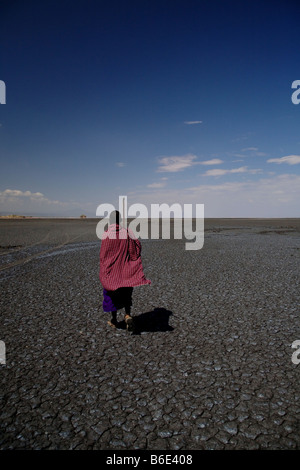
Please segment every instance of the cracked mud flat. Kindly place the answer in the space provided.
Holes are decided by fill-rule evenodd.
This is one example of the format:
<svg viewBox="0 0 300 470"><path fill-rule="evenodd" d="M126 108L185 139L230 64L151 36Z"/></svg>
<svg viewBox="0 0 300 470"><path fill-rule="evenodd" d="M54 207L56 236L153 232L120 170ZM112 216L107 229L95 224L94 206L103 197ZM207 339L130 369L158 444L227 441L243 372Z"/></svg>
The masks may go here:
<svg viewBox="0 0 300 470"><path fill-rule="evenodd" d="M299 316L299 282L300 236L299 220L263 221L246 220L206 220L204 248L198 251L185 251L183 240L142 240L143 269L153 285L134 289L133 302L136 330L132 335L125 331L122 311L116 330L107 325L108 316L102 312L101 287L99 283L99 242L95 233L96 221L29 220L0 222L0 309L1 321L0 338L6 345L6 365L0 365L1 412L0 417L0 449L110 449L189 450L200 449L300 449L299 366L292 363L292 342L300 339Z"/></svg>

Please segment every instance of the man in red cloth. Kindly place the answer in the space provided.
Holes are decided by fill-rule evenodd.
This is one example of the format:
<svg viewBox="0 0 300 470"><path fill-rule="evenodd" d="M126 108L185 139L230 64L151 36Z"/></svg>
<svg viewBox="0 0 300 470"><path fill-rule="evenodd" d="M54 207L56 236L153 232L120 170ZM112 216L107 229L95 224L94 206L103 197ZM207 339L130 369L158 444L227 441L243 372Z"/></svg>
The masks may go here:
<svg viewBox="0 0 300 470"><path fill-rule="evenodd" d="M107 231L105 231L102 237L100 252L100 281L103 287L103 308L104 312L111 312L112 318L109 323L112 327L117 325L117 311L125 307L125 320L127 328L130 332L133 328L133 320L131 314L132 299L133 287L144 285L151 284L151 281L146 279L143 270L141 258L141 244L131 231L120 226L121 219L119 211L113 211L110 216L110 224Z"/></svg>

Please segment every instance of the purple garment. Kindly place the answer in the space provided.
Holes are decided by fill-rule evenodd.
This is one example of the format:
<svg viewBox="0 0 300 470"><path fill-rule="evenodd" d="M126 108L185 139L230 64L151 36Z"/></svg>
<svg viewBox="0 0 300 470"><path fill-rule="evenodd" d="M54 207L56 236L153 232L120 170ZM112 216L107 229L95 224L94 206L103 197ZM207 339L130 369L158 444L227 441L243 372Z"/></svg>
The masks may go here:
<svg viewBox="0 0 300 470"><path fill-rule="evenodd" d="M103 308L104 312L115 312L125 307L131 307L132 303L132 297L133 287L123 287L113 291L109 291L103 288Z"/></svg>
<svg viewBox="0 0 300 470"><path fill-rule="evenodd" d="M113 303L112 299L111 298L108 294L108 291L105 289L103 289L103 308L104 312L116 312L117 310Z"/></svg>

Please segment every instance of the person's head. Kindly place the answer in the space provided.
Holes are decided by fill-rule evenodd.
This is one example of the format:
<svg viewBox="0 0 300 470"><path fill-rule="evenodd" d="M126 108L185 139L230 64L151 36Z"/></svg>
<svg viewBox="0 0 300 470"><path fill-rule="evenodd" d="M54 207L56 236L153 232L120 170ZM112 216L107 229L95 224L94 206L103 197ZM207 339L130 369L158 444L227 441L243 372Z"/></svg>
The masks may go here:
<svg viewBox="0 0 300 470"><path fill-rule="evenodd" d="M122 219L121 218L120 212L115 210L116 211L111 212L110 217L110 224L115 224L120 225Z"/></svg>

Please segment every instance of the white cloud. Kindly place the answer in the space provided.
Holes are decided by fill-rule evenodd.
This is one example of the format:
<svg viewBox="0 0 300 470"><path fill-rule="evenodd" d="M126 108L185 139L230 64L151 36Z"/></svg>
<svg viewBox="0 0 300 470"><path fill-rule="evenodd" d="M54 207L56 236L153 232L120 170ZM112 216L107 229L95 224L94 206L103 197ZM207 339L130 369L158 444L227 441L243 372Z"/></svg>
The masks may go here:
<svg viewBox="0 0 300 470"><path fill-rule="evenodd" d="M188 154L180 156L174 156L164 157L159 159L160 166L158 167L157 172L177 172L196 165L211 165L222 164L223 162L222 160L217 158L204 161L197 161L197 157L192 154Z"/></svg>
<svg viewBox="0 0 300 470"><path fill-rule="evenodd" d="M204 176L222 176L227 174L244 173L258 174L261 170L257 169L252 169L254 170L248 169L247 165L242 167L233 169L217 169L209 170L204 173Z"/></svg>
<svg viewBox="0 0 300 470"><path fill-rule="evenodd" d="M147 187L150 188L154 188L154 189L158 188L162 188L166 185L165 184L164 182L153 182L155 183L148 184Z"/></svg>
<svg viewBox="0 0 300 470"><path fill-rule="evenodd" d="M262 156L260 157L267 156L267 153L263 152L256 152L255 155L258 156Z"/></svg>
<svg viewBox="0 0 300 470"><path fill-rule="evenodd" d="M230 183L223 185L219 185L217 189L224 199L238 210L238 206L244 207L245 214L249 216L253 215L259 217L295 217L299 216L298 201L299 200L300 176L296 175L279 175L278 177L270 178L263 178L257 181L253 181ZM238 200L234 199L238 196ZM234 195L231 198L230 194Z"/></svg>
<svg viewBox="0 0 300 470"><path fill-rule="evenodd" d="M246 140L250 138L253 134L252 132L248 132L244 134L237 137L238 138L232 139L232 142L241 142Z"/></svg>
<svg viewBox="0 0 300 470"><path fill-rule="evenodd" d="M151 193L144 191L135 191L130 194L130 198L129 205L137 201L150 207L151 204L164 202L168 204L178 203L182 205L185 204L204 204L204 212L206 218L211 217L266 217L299 217L300 181L300 175L283 174L279 176L271 176L257 180L242 181L234 182L226 182L219 184L206 184L195 187L173 189L169 188L163 188Z"/></svg>
<svg viewBox="0 0 300 470"><path fill-rule="evenodd" d="M39 192L33 193L30 191L24 191L7 189L2 192L0 192L0 196L3 197L27 197L36 198L41 199L39 198L44 198L44 196L43 194Z"/></svg>
<svg viewBox="0 0 300 470"><path fill-rule="evenodd" d="M286 163L290 165L300 164L300 156L298 155L288 155L290 156L285 156L280 158L276 158L267 160L268 163L275 163L279 164Z"/></svg>
<svg viewBox="0 0 300 470"><path fill-rule="evenodd" d="M216 158L214 159L213 159L205 161L199 162L200 164L205 165L212 165L221 164L224 162L221 160Z"/></svg>
<svg viewBox="0 0 300 470"><path fill-rule="evenodd" d="M264 152L258 151L258 148L256 147L249 147L241 149L241 153L242 151L244 154L245 155L237 154L234 156L246 156L245 153L251 153L249 154L252 156L260 156L262 157L268 155Z"/></svg>
<svg viewBox="0 0 300 470"><path fill-rule="evenodd" d="M57 200L52 200L46 197L40 192L32 192L28 190L24 191L15 189L7 189L0 192L0 210L7 212L18 210L30 211L39 208L59 207L64 208L80 206L77 202L64 202Z"/></svg>
<svg viewBox="0 0 300 470"><path fill-rule="evenodd" d="M287 211L291 210L294 214L287 212L277 213L276 216L285 217L291 216L296 217L299 215L298 202L300 194L300 175L288 175L283 174L273 178L263 178L256 181L234 182L228 182L217 185L206 185L190 188L191 193L200 195L208 201L208 197L212 198L214 194L220 198L229 205L236 208L240 205L245 208L245 213L248 217L251 216L249 212L255 208L257 212L255 216L271 217L274 210L283 208ZM247 214L245 203L251 203L248 208L249 210ZM238 216L236 213L230 216ZM260 215L262 211L263 215Z"/></svg>
<svg viewBox="0 0 300 470"><path fill-rule="evenodd" d="M176 172L181 171L198 163L200 162L195 162L195 161L197 157L196 156L191 154L186 154L188 155L178 156L174 156L164 157L159 159L160 166L158 167L157 172Z"/></svg>
<svg viewBox="0 0 300 470"><path fill-rule="evenodd" d="M188 125L192 125L201 124L204 122L202 121L185 121L184 124Z"/></svg>
<svg viewBox="0 0 300 470"><path fill-rule="evenodd" d="M268 155L264 152L258 151L260 150L256 147L246 147L248 148L243 148L239 151L242 153L236 153L232 154L232 156L241 158L257 156L260 157L266 156Z"/></svg>
<svg viewBox="0 0 300 470"><path fill-rule="evenodd" d="M123 162L116 162L115 166L116 165L118 167L124 167L125 165L125 163Z"/></svg>

